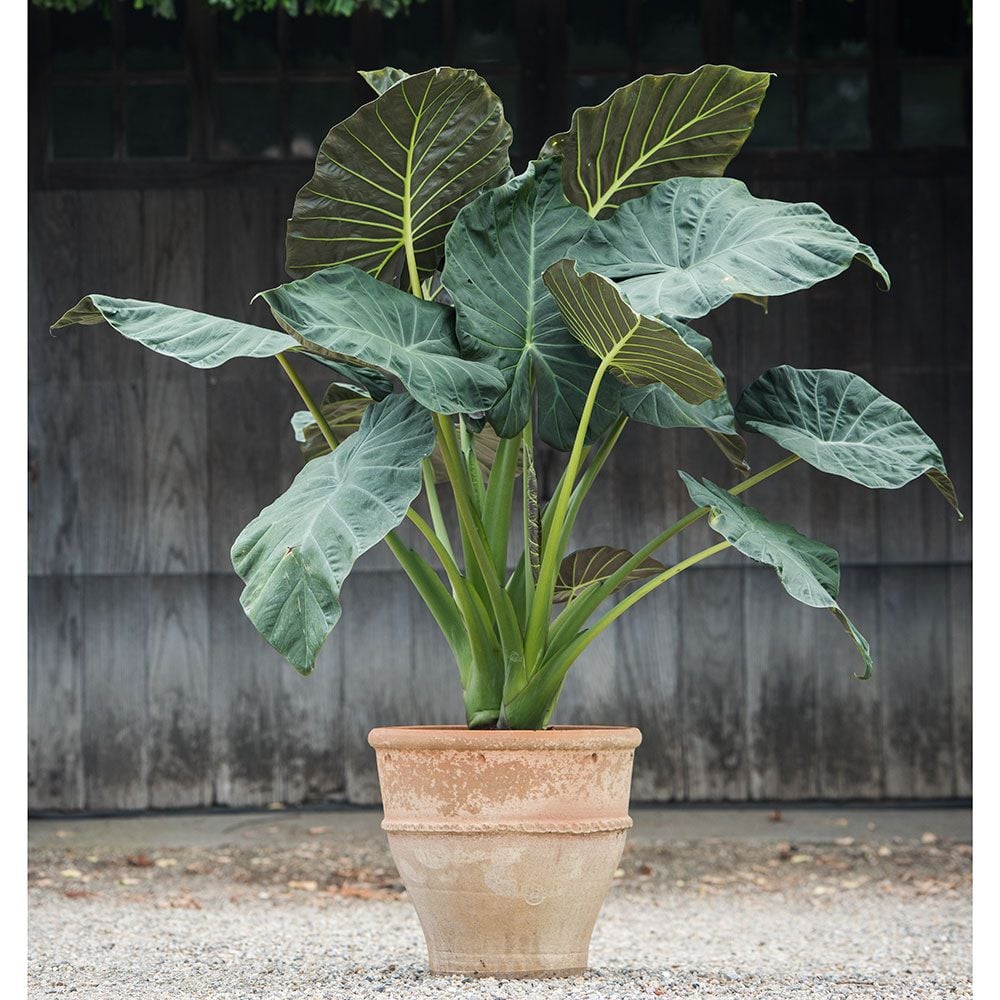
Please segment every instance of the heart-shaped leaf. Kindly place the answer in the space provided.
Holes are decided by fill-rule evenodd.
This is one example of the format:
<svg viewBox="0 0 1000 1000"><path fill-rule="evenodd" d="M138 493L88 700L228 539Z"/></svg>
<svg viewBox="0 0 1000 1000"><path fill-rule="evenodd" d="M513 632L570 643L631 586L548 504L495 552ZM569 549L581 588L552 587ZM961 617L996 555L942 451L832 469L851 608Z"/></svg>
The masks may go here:
<svg viewBox="0 0 1000 1000"><path fill-rule="evenodd" d="M837 370L802 370L785 365L768 370L745 390L737 406L737 417L744 426L767 436L814 467L873 489L897 489L925 474L961 516L953 483L949 478L939 449L905 409L884 395L857 374Z"/></svg>
<svg viewBox="0 0 1000 1000"><path fill-rule="evenodd" d="M606 546L598 546L574 552L564 558L560 566L553 599L555 603L565 603L575 598L592 586L603 582L619 570L633 555L630 551ZM615 593L630 583L655 576L666 570L666 566L650 557L630 572L610 593Z"/></svg>
<svg viewBox="0 0 1000 1000"><path fill-rule="evenodd" d="M594 227L569 251L581 270L593 270L615 281L632 307L645 314L692 318L703 316L735 295L759 300L804 289L842 272L857 258L873 268L889 288L889 278L874 252L812 203L789 203L752 197L742 181L729 178L683 178L666 181Z"/></svg>
<svg viewBox="0 0 1000 1000"><path fill-rule="evenodd" d="M300 347L296 347L296 352L307 357L334 372L349 385L354 386L376 401L381 400L394 391L392 381L381 371L366 365L334 360L329 357L310 352Z"/></svg>
<svg viewBox="0 0 1000 1000"><path fill-rule="evenodd" d="M698 351L687 345L679 333L664 322L638 314L623 301L614 283L595 273L577 274L572 260L563 259L544 271L544 280L572 334L599 358L606 362L614 373L628 385L646 385L656 382L664 384L689 403L699 404L722 395L724 386L718 370Z"/></svg>
<svg viewBox="0 0 1000 1000"><path fill-rule="evenodd" d="M785 590L796 599L809 606L829 609L853 638L862 656L865 666L861 679L866 679L871 675L872 661L869 643L846 616L837 602L840 582L839 558L835 550L820 542L803 535L789 525L768 520L760 511L746 504L742 500L707 480L699 483L681 470L680 475L693 502L710 509L710 525L739 551L751 558L774 568Z"/></svg>
<svg viewBox="0 0 1000 1000"><path fill-rule="evenodd" d="M264 638L300 672L311 673L317 653L342 613L338 594L356 559L400 524L421 486L421 461L431 453L435 439L431 415L410 398L396 393L367 409L358 431L333 453L309 462L282 496L267 507L243 530L232 547L233 566L246 584L240 600L245 612Z"/></svg>
<svg viewBox="0 0 1000 1000"><path fill-rule="evenodd" d="M601 105L575 110L570 129L549 139L542 151L543 156L563 155L562 178L567 197L596 218L607 218L620 204L644 194L654 185L673 176L720 176L748 137L770 79L770 74L744 71L728 66L706 65L689 74L647 75L617 90Z"/></svg>
<svg viewBox="0 0 1000 1000"><path fill-rule="evenodd" d="M493 366L462 358L454 335L454 310L433 302L427 302L378 281L355 267L341 266L316 272L308 277L261 293L281 325L311 352L338 360L372 365L399 378L408 393L427 408L445 414L477 412L487 409L506 386Z"/></svg>
<svg viewBox="0 0 1000 1000"><path fill-rule="evenodd" d="M565 256L567 248L578 240L593 223L585 211L567 201L562 189L559 159L532 162L524 174L481 196L461 212L446 240L446 261L442 279L456 307L456 330L465 356L496 365L508 387L489 412L489 419L501 437L514 437L523 429L531 408L531 387L534 382L538 395L537 432L546 443L563 450L571 448L597 364L568 330L541 277L546 267ZM602 388L590 426L592 435L601 434L617 416L616 385L610 379Z"/></svg>
<svg viewBox="0 0 1000 1000"><path fill-rule="evenodd" d="M261 358L270 357L296 348L296 342L286 334L198 312L156 303L93 294L87 296L52 325L52 330L76 324L91 325L106 322L122 335L160 354L177 359L197 368L212 368L239 357Z"/></svg>
<svg viewBox="0 0 1000 1000"><path fill-rule="evenodd" d="M406 77L332 129L320 147L313 178L298 192L287 231L287 271L296 278L337 263L350 263L391 284L398 284L403 271L411 289L433 272L442 255L445 235L459 210L485 188L505 180L510 170L508 151L512 136L500 101L483 80L471 70L445 67Z"/></svg>

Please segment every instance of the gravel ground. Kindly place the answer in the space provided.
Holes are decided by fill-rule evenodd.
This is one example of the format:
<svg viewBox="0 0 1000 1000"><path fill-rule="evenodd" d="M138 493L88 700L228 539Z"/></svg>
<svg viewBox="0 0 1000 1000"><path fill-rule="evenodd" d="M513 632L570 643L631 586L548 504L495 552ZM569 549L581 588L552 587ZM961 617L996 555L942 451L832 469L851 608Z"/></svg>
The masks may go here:
<svg viewBox="0 0 1000 1000"><path fill-rule="evenodd" d="M971 997L971 847L925 834L924 843L837 838L828 844L692 842L630 844L596 929L591 950L591 970L585 977L537 982L428 977L420 928L381 841L345 842L329 824L303 830L297 843L277 834L271 847L259 831L251 843L129 852L120 847L34 847L29 861L29 997L75 996L137 1000L175 998L395 998L413 1000L424 997L521 998L739 997L744 998L892 998Z"/></svg>

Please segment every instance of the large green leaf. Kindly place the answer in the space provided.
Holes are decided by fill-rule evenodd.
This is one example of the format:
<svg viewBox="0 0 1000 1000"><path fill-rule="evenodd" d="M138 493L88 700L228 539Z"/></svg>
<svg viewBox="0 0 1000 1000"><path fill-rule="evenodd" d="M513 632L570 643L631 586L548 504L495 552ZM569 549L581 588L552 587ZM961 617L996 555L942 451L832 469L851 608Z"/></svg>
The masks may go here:
<svg viewBox="0 0 1000 1000"><path fill-rule="evenodd" d="M698 351L687 344L677 331L665 323L637 313L625 303L612 282L595 273L578 275L572 260L564 259L545 269L544 280L572 334L599 358L607 362L611 370L628 385L647 385L656 381L666 385L687 402L697 404L716 398L724 392L723 381L715 366Z"/></svg>
<svg viewBox="0 0 1000 1000"><path fill-rule="evenodd" d="M457 310L456 328L465 356L496 365L508 387L489 412L490 421L502 437L513 437L523 429L530 411L532 382L536 386L538 398L537 431L545 442L564 451L571 447L597 363L569 332L541 277L546 267L565 256L567 248L578 240L593 223L586 212L566 200L561 184L559 160L532 162L524 174L483 195L461 212L446 240L446 261L442 280ZM591 424L592 434L601 434L617 416L616 387L610 379L601 391Z"/></svg>
<svg viewBox="0 0 1000 1000"><path fill-rule="evenodd" d="M454 311L447 306L425 301L380 282L353 266L339 266L314 273L310 276L261 293L279 322L310 351L337 360L373 365L399 378L408 392L424 406L439 413L469 413L487 410L506 385L493 366L461 358L454 332Z"/></svg>
<svg viewBox="0 0 1000 1000"><path fill-rule="evenodd" d="M357 433L331 454L308 463L283 495L266 508L243 530L232 547L233 566L246 584L240 600L245 612L264 638L303 674L311 672L318 651L341 615L340 590L356 559L400 524L421 486L421 461L431 452L435 439L431 415L410 398L397 393L368 408Z"/></svg>
<svg viewBox="0 0 1000 1000"><path fill-rule="evenodd" d="M158 353L177 359L197 368L213 368L238 357L265 358L296 348L296 342L283 333L193 311L156 303L92 294L82 299L74 308L66 312L51 328L56 329L76 324L91 325L106 322L122 335Z"/></svg>
<svg viewBox="0 0 1000 1000"><path fill-rule="evenodd" d="M802 370L785 365L768 370L745 390L737 406L737 417L744 426L767 436L814 467L874 489L898 489L925 473L962 518L954 489L937 446L903 407L886 397L857 374L836 370Z"/></svg>
<svg viewBox="0 0 1000 1000"><path fill-rule="evenodd" d="M628 203L610 219L594 225L570 253L582 269L593 270L618 282L627 300L639 313L689 318L700 317L736 295L758 300L803 289L842 272L857 258L872 267L889 287L889 278L874 252L812 203L787 203L753 197L741 181L729 178L676 178L659 185L642 198Z"/></svg>
<svg viewBox="0 0 1000 1000"><path fill-rule="evenodd" d="M634 555L630 551L606 546L599 546L573 552L564 558L559 569L553 599L555 603L565 603L575 598L591 587L605 581L622 567ZM650 556L630 572L610 593L614 593L631 583L658 575L668 568Z"/></svg>
<svg viewBox="0 0 1000 1000"><path fill-rule="evenodd" d="M720 176L748 136L770 80L768 73L748 72L728 66L706 65L687 75L645 76L615 91L603 104L575 110L569 131L551 137L543 149L542 156L563 155L562 178L568 198L597 218L606 218L618 206L647 192L653 185L677 175L696 176Z"/></svg>
<svg viewBox="0 0 1000 1000"><path fill-rule="evenodd" d="M366 365L335 360L330 357L310 352L300 347L296 347L297 353L307 357L334 372L349 385L355 386L376 401L380 400L394 391L392 380L384 372Z"/></svg>
<svg viewBox="0 0 1000 1000"><path fill-rule="evenodd" d="M839 559L835 550L820 542L803 535L789 525L768 520L762 513L708 480L696 481L681 470L680 475L693 502L710 509L710 525L739 551L750 558L773 567L786 591L797 600L812 607L829 609L855 641L865 664L863 679L869 677L873 668L869 644L841 609L836 599L839 593L840 575Z"/></svg>
<svg viewBox="0 0 1000 1000"><path fill-rule="evenodd" d="M510 170L508 152L512 135L498 98L478 75L470 70L445 67L406 77L332 129L320 147L313 178L298 192L287 232L287 270L295 278L336 263L350 263L394 285L405 271L407 285L432 273L442 255L445 234L461 208L483 189L504 180Z"/></svg>

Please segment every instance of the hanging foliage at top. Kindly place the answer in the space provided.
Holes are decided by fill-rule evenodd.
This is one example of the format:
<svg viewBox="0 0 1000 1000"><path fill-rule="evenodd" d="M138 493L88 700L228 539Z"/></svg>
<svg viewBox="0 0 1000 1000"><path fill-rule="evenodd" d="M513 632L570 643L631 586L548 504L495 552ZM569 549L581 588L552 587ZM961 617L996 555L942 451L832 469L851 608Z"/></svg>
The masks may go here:
<svg viewBox="0 0 1000 1000"><path fill-rule="evenodd" d="M238 21L244 14L258 12L270 12L281 9L291 16L306 15L351 16L359 8L366 7L390 19L398 13L407 11L414 2L421 4L424 0L202 0L208 7L229 12ZM136 10L148 10L154 15L168 19L176 19L178 0L32 0L36 6L57 11L75 13L95 7L103 12L105 17L110 17L114 2L130 5Z"/></svg>

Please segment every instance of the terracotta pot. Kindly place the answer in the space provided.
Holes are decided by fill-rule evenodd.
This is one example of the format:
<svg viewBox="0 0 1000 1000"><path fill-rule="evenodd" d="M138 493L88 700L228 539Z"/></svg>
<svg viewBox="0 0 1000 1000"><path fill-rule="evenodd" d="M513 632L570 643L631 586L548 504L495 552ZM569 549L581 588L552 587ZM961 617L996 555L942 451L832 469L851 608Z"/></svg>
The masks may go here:
<svg viewBox="0 0 1000 1000"><path fill-rule="evenodd" d="M557 727L544 731L480 730L446 726L373 729L368 742L375 748L389 847L424 930L431 973L516 977L574 975L586 970L591 932L621 856L631 819L627 812L634 751L642 737L635 728Z"/></svg>

